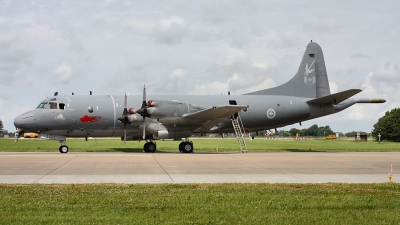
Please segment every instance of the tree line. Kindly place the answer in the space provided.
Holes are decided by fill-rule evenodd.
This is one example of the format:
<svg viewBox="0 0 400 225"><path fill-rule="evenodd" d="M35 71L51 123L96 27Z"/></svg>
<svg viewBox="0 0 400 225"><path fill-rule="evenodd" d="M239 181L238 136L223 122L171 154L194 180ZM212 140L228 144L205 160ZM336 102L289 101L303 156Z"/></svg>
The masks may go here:
<svg viewBox="0 0 400 225"><path fill-rule="evenodd" d="M379 119L377 123L373 126L374 128L372 132L372 136L377 140L379 139L379 134L381 140L385 140L389 141L400 142L400 108L396 108L389 111L387 111L384 116Z"/></svg>
<svg viewBox="0 0 400 225"><path fill-rule="evenodd" d="M329 125L323 126L318 126L316 123L308 128L301 129L293 128L288 131L283 129L280 129L276 131L274 130L269 131L268 133L269 133L273 132L274 136L289 137L295 137L297 133L298 134L302 137L310 136L317 137L325 137L329 135L336 135L336 133L339 133L339 136L354 137L359 133L363 135L366 135L371 136L371 133L369 133L362 131L353 131L345 133L340 132L336 132L331 129ZM264 136L266 132L258 132L259 137L260 136Z"/></svg>

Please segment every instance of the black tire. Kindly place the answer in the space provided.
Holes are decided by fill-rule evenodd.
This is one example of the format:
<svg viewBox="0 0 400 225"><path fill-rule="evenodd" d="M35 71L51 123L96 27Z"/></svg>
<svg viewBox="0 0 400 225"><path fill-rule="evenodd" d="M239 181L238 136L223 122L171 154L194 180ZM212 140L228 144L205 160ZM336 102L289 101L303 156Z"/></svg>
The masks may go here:
<svg viewBox="0 0 400 225"><path fill-rule="evenodd" d="M179 150L182 154L184 147L184 143L186 142L181 142L179 145Z"/></svg>
<svg viewBox="0 0 400 225"><path fill-rule="evenodd" d="M182 146L182 153L192 153L193 151L193 143L191 142L181 142L183 143Z"/></svg>
<svg viewBox="0 0 400 225"><path fill-rule="evenodd" d="M144 152L148 152L152 153L156 151L156 144L152 142L147 142L149 143L145 143L144 146Z"/></svg>
<svg viewBox="0 0 400 225"><path fill-rule="evenodd" d="M59 147L59 152L62 153L68 153L69 149L68 146L64 145L63 145Z"/></svg>

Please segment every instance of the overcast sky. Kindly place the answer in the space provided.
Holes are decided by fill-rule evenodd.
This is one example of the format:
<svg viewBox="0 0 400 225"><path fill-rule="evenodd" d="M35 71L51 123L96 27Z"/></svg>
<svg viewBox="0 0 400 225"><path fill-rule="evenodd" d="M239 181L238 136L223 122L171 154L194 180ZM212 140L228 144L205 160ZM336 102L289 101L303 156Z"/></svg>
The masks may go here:
<svg viewBox="0 0 400 225"><path fill-rule="evenodd" d="M37 106L42 99L53 95L56 90L61 94L88 94L90 89L96 94L141 94L143 83L148 87L147 92L153 94L194 94L215 95L226 94L229 90L233 94L241 94L282 84L292 78L298 68L306 45L312 40L322 46L332 93L357 88L364 90L355 97L362 98L384 98L388 101L383 104L357 104L337 114L305 122L301 126L297 125L281 128L288 130L293 127L301 129L316 124L320 126L329 125L335 132L363 131L370 132L377 121L387 111L400 106L400 1L337 1L258 1L254 0L160 1L102 1L95 0L50 1L0 0L0 116L6 130L14 131L13 121L16 116Z"/></svg>

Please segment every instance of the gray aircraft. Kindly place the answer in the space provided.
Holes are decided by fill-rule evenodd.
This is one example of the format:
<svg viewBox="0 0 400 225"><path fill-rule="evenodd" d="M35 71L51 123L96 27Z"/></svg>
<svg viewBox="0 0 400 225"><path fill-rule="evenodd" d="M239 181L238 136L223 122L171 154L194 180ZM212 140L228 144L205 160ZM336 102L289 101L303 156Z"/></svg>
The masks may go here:
<svg viewBox="0 0 400 225"><path fill-rule="evenodd" d="M162 139L186 139L179 144L179 151L185 153L193 152L193 143L188 140L192 133L234 133L235 123L231 123L241 117L242 127L252 132L276 128L340 112L356 103L384 103L385 99L367 99L349 98L362 91L358 89L352 89L337 93L331 95L322 49L316 42L310 42L306 49L298 70L294 77L286 83L276 87L257 91L241 95L183 95L173 95L147 96L145 87L142 95L60 95L56 94L41 101L37 108L22 114L14 119L14 125L21 130L40 133L41 137L60 141L59 151L66 154L69 149L66 145L66 137L119 137L123 140L146 140L144 147L144 152L153 152L157 149L153 140ZM135 106L136 110L128 107Z"/></svg>

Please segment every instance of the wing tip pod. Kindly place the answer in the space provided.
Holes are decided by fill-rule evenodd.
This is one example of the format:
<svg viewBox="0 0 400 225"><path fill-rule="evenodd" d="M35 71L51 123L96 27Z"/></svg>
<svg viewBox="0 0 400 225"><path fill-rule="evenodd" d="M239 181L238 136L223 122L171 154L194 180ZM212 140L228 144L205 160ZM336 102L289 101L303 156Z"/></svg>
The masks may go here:
<svg viewBox="0 0 400 225"><path fill-rule="evenodd" d="M385 103L386 101L385 99L379 98L374 98L370 99L359 99L358 98L357 103Z"/></svg>

